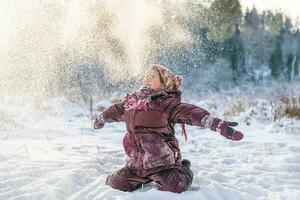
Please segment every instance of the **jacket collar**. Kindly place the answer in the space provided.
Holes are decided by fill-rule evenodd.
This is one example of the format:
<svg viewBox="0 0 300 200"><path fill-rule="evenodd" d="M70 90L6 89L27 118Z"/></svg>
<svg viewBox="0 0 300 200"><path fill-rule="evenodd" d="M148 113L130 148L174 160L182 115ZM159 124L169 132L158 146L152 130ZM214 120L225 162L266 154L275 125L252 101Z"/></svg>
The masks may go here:
<svg viewBox="0 0 300 200"><path fill-rule="evenodd" d="M180 90L166 91L162 90L160 91L156 91L150 88L144 87L145 88L141 88L139 92L144 94L148 96L152 100L163 96L167 98L175 98L181 100L181 96L182 92Z"/></svg>

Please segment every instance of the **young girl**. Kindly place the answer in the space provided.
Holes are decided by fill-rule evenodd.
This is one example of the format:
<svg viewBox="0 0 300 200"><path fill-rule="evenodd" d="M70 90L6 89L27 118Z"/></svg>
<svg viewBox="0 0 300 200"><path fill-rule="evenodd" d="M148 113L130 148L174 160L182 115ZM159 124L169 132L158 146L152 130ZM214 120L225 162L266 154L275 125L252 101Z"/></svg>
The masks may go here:
<svg viewBox="0 0 300 200"><path fill-rule="evenodd" d="M106 184L116 189L124 191L132 191L151 181L155 182L159 190L169 191L179 193L186 191L191 184L193 179L193 174L190 168L191 164L187 159L182 160L178 141L175 136L174 127L176 123L181 123L183 134L186 140L184 124L209 128L213 131L220 132L220 134L228 139L235 140L241 140L244 135L240 132L235 130L230 126L236 126L237 122L228 122L211 116L209 112L197 106L190 104L181 102L181 93L178 89L182 82L182 77L174 74L168 69L160 65L152 65L147 69L141 89L137 92L127 94L120 103L116 103L108 108L95 119L94 128L99 129L103 127L105 123L118 122L125 122L127 131L123 139L123 145L127 156L125 167L108 176L106 180Z"/></svg>

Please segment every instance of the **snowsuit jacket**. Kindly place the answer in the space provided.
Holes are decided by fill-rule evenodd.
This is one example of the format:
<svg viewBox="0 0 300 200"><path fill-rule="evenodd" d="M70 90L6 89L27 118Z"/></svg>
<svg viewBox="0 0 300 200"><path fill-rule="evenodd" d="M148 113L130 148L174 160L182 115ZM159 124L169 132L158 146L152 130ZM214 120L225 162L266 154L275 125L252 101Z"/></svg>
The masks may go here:
<svg viewBox="0 0 300 200"><path fill-rule="evenodd" d="M209 114L207 111L197 106L190 104L181 102L181 91L165 92L159 92L157 93L149 89L141 89L140 91L126 95L121 102L112 105L103 112L103 117L106 122L125 122L127 131L123 139L123 145L127 156L126 161L126 166L138 172L142 175L173 166L181 166L181 155L177 140L175 136L175 132L174 127L176 123L180 123L184 124L205 127L201 120L204 116Z"/></svg>

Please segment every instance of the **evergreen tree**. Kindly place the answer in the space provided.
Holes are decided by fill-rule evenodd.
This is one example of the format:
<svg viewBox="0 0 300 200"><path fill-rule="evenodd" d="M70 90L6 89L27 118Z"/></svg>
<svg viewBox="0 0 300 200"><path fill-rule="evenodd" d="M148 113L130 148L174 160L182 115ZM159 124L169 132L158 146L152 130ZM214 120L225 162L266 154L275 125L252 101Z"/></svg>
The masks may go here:
<svg viewBox="0 0 300 200"><path fill-rule="evenodd" d="M284 26L285 30L286 30L290 32L293 26L292 22L290 17L286 16L285 17Z"/></svg>
<svg viewBox="0 0 300 200"><path fill-rule="evenodd" d="M234 34L229 40L225 41L224 56L228 59L230 63L230 67L233 71L233 81L236 82L245 72L245 57L243 45L240 34L240 31L237 24L236 25L236 29Z"/></svg>
<svg viewBox="0 0 300 200"><path fill-rule="evenodd" d="M245 21L244 22L246 27L249 28L253 29L257 29L261 27L262 27L261 24L261 20L255 7L254 6L250 12L249 11L248 7L244 18Z"/></svg>
<svg viewBox="0 0 300 200"><path fill-rule="evenodd" d="M262 12L261 21L261 26L262 30L265 30L265 21L266 15L266 11L264 11Z"/></svg>
<svg viewBox="0 0 300 200"><path fill-rule="evenodd" d="M276 46L274 50L271 55L271 57L269 61L269 66L271 70L271 74L273 78L277 78L279 77L282 70L283 63L282 59L282 55L281 44L280 40L278 39L276 43Z"/></svg>
<svg viewBox="0 0 300 200"><path fill-rule="evenodd" d="M269 48L270 39L266 33L265 35L264 26L264 14L260 15L257 11L255 7L253 7L252 10L248 10L245 15L243 26L241 28L241 36L243 40L243 44L245 59L245 68L247 68L247 72L248 78L252 80L256 80L262 78L263 68L268 61L268 57L270 56Z"/></svg>
<svg viewBox="0 0 300 200"><path fill-rule="evenodd" d="M297 43L297 48L296 53L295 57L296 56L295 60L293 64L294 71L294 75L295 77L299 76L300 64L300 32L298 28L297 31L295 34L296 39Z"/></svg>
<svg viewBox="0 0 300 200"><path fill-rule="evenodd" d="M292 67L294 59L294 56L291 54L289 54L287 59L285 71L285 75L287 80L290 81L291 79L292 71Z"/></svg>

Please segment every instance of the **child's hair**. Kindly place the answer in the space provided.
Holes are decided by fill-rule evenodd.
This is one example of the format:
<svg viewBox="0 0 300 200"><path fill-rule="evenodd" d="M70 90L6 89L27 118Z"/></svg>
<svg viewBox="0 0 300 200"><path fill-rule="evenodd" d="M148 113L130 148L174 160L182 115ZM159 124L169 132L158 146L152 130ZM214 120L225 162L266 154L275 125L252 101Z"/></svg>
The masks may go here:
<svg viewBox="0 0 300 200"><path fill-rule="evenodd" d="M182 76L178 75L175 75L172 71L165 67L159 64L151 64L147 69L145 75L146 76L150 73L154 71L158 74L160 80L163 86L163 89L166 91L173 91L178 90L178 89L183 82L183 80Z"/></svg>

